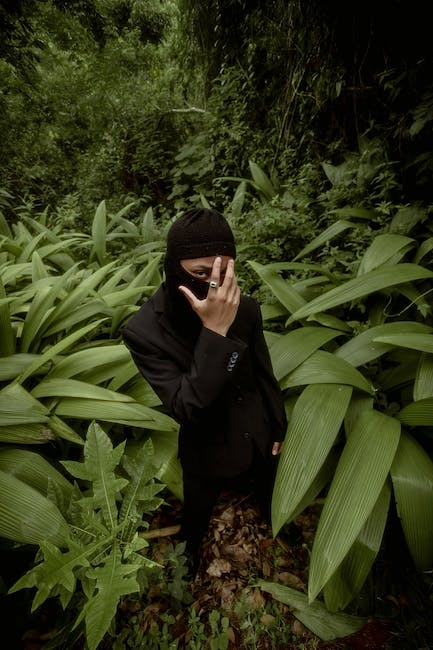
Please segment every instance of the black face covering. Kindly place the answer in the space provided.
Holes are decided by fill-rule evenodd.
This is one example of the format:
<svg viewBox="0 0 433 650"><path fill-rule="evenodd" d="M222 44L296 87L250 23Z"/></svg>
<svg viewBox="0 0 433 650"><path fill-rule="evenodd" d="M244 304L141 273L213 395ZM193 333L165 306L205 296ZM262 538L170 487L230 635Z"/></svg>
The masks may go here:
<svg viewBox="0 0 433 650"><path fill-rule="evenodd" d="M206 298L209 286L208 282L200 279L187 272L180 264L180 260L220 255L227 255L235 259L236 253L234 238L229 225L224 217L216 211L207 209L195 209L185 213L171 226L167 238L167 248L164 266L165 270L165 296L166 312L173 324L183 335L196 338L201 328L201 322L185 297L179 290L179 286L186 286L201 300Z"/></svg>

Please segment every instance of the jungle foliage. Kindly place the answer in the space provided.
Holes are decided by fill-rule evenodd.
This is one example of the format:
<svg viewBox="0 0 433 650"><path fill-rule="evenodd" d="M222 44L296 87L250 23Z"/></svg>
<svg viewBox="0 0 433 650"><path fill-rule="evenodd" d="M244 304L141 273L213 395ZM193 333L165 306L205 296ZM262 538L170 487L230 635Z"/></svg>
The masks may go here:
<svg viewBox="0 0 433 650"><path fill-rule="evenodd" d="M111 0L18 0L0 6L0 352L0 534L4 544L40 546L35 565L13 588L35 587L34 608L53 595L72 613L69 629L85 630L89 648L96 648L107 631L113 633L117 603L127 593L144 591L156 568L143 560L140 527L146 528L146 513L159 507L158 490L166 488L182 499L176 448L177 427L136 369L121 341L121 325L161 283L165 232L175 215L190 205L212 205L226 213L238 241L237 271L242 290L260 298L273 365L285 397L289 423L273 497L274 535L319 496L325 501L311 554L308 597L265 581L260 586L299 611L301 620L325 639L333 633L314 626L316 608L357 613L357 598L386 539L390 517L397 515L414 569L427 584L433 563L433 530L432 249L432 45L424 3L390 0L381 3L291 2ZM102 476L111 490L100 492Z"/></svg>

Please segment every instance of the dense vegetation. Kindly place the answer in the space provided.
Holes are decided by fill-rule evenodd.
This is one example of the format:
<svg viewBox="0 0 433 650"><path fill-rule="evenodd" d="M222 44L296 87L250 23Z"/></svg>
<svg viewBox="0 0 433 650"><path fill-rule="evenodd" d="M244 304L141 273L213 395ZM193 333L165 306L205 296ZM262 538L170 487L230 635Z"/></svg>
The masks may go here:
<svg viewBox="0 0 433 650"><path fill-rule="evenodd" d="M239 244L237 267L242 289L260 298L273 365L285 397L290 421L273 497L274 536L318 498L324 501L308 565L308 595L269 580L260 582L261 589L298 611L300 619L322 639L343 635L336 621L333 635L318 622L318 611L360 613L362 590L396 526L402 533L405 562L410 565L427 607L431 604L431 572L433 561L433 396L432 249L432 46L424 4L400 0L352 5L335 0L299 2L155 0L7 0L0 7L0 361L0 533L4 562L24 549L26 559L12 582L2 567L4 591L31 587L34 608L57 596L66 613L58 644L85 643L91 649L103 644L106 633L116 635L116 613L126 594L147 592L156 581L172 600L187 606L181 549L170 550L171 576L148 556L147 528L167 493L183 498L176 449L176 424L164 413L156 395L140 377L121 341L121 325L160 283L165 233L172 219L189 205L212 205L227 214ZM178 647L161 619L159 640L119 642L117 647ZM211 648L229 648L226 628L209 624ZM431 642L424 627L406 645L417 649ZM346 634L360 624L346 618Z"/></svg>

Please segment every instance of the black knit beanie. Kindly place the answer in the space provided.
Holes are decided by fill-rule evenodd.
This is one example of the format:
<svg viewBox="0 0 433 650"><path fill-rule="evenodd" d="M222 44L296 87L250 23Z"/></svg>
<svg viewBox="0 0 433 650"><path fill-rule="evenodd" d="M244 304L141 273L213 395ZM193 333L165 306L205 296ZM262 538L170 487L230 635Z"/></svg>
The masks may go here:
<svg viewBox="0 0 433 650"><path fill-rule="evenodd" d="M220 255L227 255L232 258L236 258L236 248L233 234L229 225L224 216L215 210L203 208L198 208L187 211L175 221L169 230L167 237L167 245L164 266L165 271L166 309L169 315L179 329L188 329L195 332L201 325L199 318L193 311L188 302L178 288L181 285L186 286L200 299L205 299L208 291L208 283L188 273L180 264L180 260Z"/></svg>

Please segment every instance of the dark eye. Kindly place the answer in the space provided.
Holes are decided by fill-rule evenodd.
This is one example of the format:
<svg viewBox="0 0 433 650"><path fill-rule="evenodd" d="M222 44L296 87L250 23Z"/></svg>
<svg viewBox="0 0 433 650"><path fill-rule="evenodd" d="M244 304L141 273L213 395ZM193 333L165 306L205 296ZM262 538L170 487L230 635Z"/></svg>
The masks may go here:
<svg viewBox="0 0 433 650"><path fill-rule="evenodd" d="M202 279L206 280L208 277L208 272L203 270L196 270L194 273L195 276L201 279Z"/></svg>

